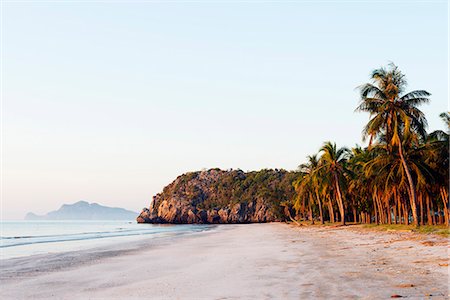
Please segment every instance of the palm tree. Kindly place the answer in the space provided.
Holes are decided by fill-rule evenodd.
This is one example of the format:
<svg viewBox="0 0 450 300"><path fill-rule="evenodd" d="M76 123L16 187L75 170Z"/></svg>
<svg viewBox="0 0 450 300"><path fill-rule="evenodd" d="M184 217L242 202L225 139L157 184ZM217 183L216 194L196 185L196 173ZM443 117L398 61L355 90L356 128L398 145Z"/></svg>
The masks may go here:
<svg viewBox="0 0 450 300"><path fill-rule="evenodd" d="M386 146L380 144L372 149L377 155L363 166L367 177L372 177L374 184L386 202L384 209L386 210L385 219L389 224L391 214L389 200L392 195L400 195L408 191L408 184L407 175L401 159L399 155L395 153L389 153ZM417 185L420 191L420 199L422 200L424 194L425 194L427 182L431 182L433 178L431 171L424 159L429 151L423 144L420 147L406 148L404 158L412 175L416 178Z"/></svg>
<svg viewBox="0 0 450 300"><path fill-rule="evenodd" d="M450 207L448 192L449 180L449 146L450 124L450 115L447 111L440 114L441 119L443 120L447 128L447 131L437 130L429 134L427 141L428 147L432 149L427 157L428 163L438 175L434 176L438 179L436 183L438 193L442 200L443 204L445 223L448 227L450 222L450 217L449 213Z"/></svg>
<svg viewBox="0 0 450 300"><path fill-rule="evenodd" d="M345 165L349 152L348 148L343 148L337 149L336 144L328 141L323 146L320 150L322 154L319 161L320 167L315 171L317 172L322 171L322 174L326 175L333 184L335 188L337 199L341 220L342 225L345 225L345 210L343 196L341 187L345 179L344 175L346 171Z"/></svg>
<svg viewBox="0 0 450 300"><path fill-rule="evenodd" d="M407 83L405 77L395 64L390 64L388 68L382 68L374 70L371 75L372 83L367 83L359 87L361 100L359 105L356 110L370 113L371 118L363 131L363 139L370 137L369 147L374 139L383 139L386 141L388 152L397 151L401 161L409 186L408 190L413 217L415 226L419 226L417 207L417 197L416 190L410 169L404 155L404 151L405 143L417 143L425 139L427 123L425 116L418 108L419 105L429 102L429 97L431 94L424 90L417 90L404 94Z"/></svg>
<svg viewBox="0 0 450 300"><path fill-rule="evenodd" d="M361 208L367 208L366 202L366 198L370 195L369 189L370 185L369 177L365 176L363 169L365 164L370 158L371 153L357 145L356 147L351 149L351 152L347 164L347 168L352 171L347 174L348 190L348 194L352 199L354 222L357 222L357 208L359 208L361 216L360 219L361 221L366 219L366 215L367 211Z"/></svg>
<svg viewBox="0 0 450 300"><path fill-rule="evenodd" d="M301 172L305 174L304 181L308 186L310 191L311 197L313 194L316 198L319 210L321 224L324 224L322 203L321 199L319 195L319 191L321 179L320 173L315 171L319 168L319 162L318 155L314 154L307 157L308 162L299 166ZM312 214L311 217L312 219Z"/></svg>
<svg viewBox="0 0 450 300"><path fill-rule="evenodd" d="M299 172L299 176L297 178L293 183L293 186L296 192L296 196L294 199L294 203L293 207L295 208L297 217L298 216L305 217L304 215L305 211L305 203L307 198L309 204L311 200L310 182L308 176L308 174L303 172ZM311 212L310 211L310 217L313 217L311 216Z"/></svg>
<svg viewBox="0 0 450 300"><path fill-rule="evenodd" d="M448 112L444 112L440 114L441 119L444 121L447 127L447 130L450 130L450 113ZM447 135L448 137L448 132Z"/></svg>

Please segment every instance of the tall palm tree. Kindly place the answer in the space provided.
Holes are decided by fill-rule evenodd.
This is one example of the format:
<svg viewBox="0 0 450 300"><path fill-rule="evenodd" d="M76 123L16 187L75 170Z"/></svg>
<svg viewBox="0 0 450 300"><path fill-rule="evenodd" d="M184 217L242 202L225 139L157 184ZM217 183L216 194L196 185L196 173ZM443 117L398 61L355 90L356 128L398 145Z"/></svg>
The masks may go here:
<svg viewBox="0 0 450 300"><path fill-rule="evenodd" d="M389 153L385 145L379 145L372 150L376 151L377 155L363 166L367 177L372 177L374 184L384 197L387 202L386 210L387 221L390 222L390 210L389 199L393 195L401 194L407 191L408 187L407 175L401 159L399 155L395 153ZM421 197L426 189L427 182L433 181L431 171L424 159L427 155L428 151L423 145L419 147L405 148L405 158L408 167L416 180L416 184L420 191Z"/></svg>
<svg viewBox="0 0 450 300"><path fill-rule="evenodd" d="M445 224L449 227L450 219L449 211L450 209L450 202L448 194L449 178L449 146L450 124L450 114L447 112L439 114L446 126L447 131L437 130L429 134L427 141L428 148L431 148L430 155L427 155L428 164L434 169L437 174L436 178L438 178L436 184L438 187L438 193L442 199L444 212Z"/></svg>
<svg viewBox="0 0 450 300"><path fill-rule="evenodd" d="M321 199L319 195L319 191L321 183L321 174L315 171L319 168L319 162L318 155L314 154L307 157L307 163L303 164L299 166L301 172L305 174L304 181L308 186L310 190L311 196L314 195L316 199L318 205L321 224L324 224L322 203Z"/></svg>
<svg viewBox="0 0 450 300"><path fill-rule="evenodd" d="M296 192L296 196L294 199L294 207L297 212L297 216L299 215L299 211L305 218L306 200L308 203L308 209L309 219L314 225L314 220L312 210L312 203L314 202L313 195L313 188L311 178L309 173L301 171L298 177L293 183L294 188Z"/></svg>
<svg viewBox="0 0 450 300"><path fill-rule="evenodd" d="M348 148L341 148L337 149L336 144L328 141L323 146L320 150L322 154L319 161L320 167L315 171L317 172L322 171L322 174L326 174L330 181L335 187L337 201L341 218L342 225L345 225L345 210L343 197L342 190L342 184L345 179L344 175L346 171L345 165L349 152Z"/></svg>
<svg viewBox="0 0 450 300"><path fill-rule="evenodd" d="M447 142L449 141L450 127L450 113L448 112L444 112L439 115L442 120L445 124L447 128L447 131L440 130L436 130L434 131L428 135L428 139L429 141L442 142Z"/></svg>
<svg viewBox="0 0 450 300"><path fill-rule="evenodd" d="M443 120L447 127L447 131L448 130L450 129L450 113L448 112L444 112L440 114L441 119ZM448 136L448 133L447 134Z"/></svg>
<svg viewBox="0 0 450 300"><path fill-rule="evenodd" d="M370 145L374 139L384 139L387 143L389 154L397 150L408 181L409 189L408 189L414 224L419 227L416 189L411 172L404 155L404 151L405 143L417 143L425 139L426 133L427 121L423 112L418 109L419 105L429 102L429 97L431 94L424 90L416 90L405 94L407 84L405 77L395 64L391 64L386 68L382 68L374 70L371 75L372 82L363 85L359 87L361 100L359 105L356 110L370 113L371 118L363 131L363 139L370 137Z"/></svg>
<svg viewBox="0 0 450 300"><path fill-rule="evenodd" d="M347 174L348 187L348 191L349 195L352 199L354 222L357 222L357 208L360 208L361 216L360 220L362 220L362 215L367 212L361 209L362 208L367 206L365 202L368 195L370 195L369 188L371 185L368 177L364 175L363 169L364 165L370 160L370 154L367 149L363 149L359 146L354 147L356 148L352 148L349 157L347 164L347 168L351 170L351 172ZM364 219L366 216L364 214Z"/></svg>

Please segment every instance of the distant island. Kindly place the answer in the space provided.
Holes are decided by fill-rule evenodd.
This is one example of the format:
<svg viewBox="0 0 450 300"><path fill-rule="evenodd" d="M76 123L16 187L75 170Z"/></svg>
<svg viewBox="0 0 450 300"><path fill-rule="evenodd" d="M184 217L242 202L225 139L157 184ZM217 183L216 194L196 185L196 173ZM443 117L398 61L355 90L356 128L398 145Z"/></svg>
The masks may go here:
<svg viewBox="0 0 450 300"><path fill-rule="evenodd" d="M138 213L121 208L103 206L96 203L89 203L85 201L80 201L73 204L64 204L58 210L49 212L45 215L37 215L31 212L25 216L25 220L134 220L138 214Z"/></svg>

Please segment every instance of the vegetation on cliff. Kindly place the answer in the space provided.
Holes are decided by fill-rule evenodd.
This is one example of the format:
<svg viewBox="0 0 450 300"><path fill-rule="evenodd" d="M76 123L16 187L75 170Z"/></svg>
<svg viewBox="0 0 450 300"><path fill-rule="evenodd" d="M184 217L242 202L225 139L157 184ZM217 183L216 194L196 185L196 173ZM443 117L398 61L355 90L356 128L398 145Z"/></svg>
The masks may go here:
<svg viewBox="0 0 450 300"><path fill-rule="evenodd" d="M297 177L296 173L283 170L273 170L265 169L260 171L246 172L239 170L229 170L211 169L203 171L192 172L181 175L173 182L164 188L163 192L155 196L149 210L144 209L137 221L141 222L170 223L238 223L282 221L286 216L283 205L287 205L294 198L293 180Z"/></svg>

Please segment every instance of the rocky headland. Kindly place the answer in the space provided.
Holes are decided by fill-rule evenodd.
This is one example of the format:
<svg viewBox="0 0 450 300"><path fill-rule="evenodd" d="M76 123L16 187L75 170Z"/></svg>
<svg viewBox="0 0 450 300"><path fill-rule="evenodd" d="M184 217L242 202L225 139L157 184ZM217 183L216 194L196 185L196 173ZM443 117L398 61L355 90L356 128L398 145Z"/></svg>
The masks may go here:
<svg viewBox="0 0 450 300"><path fill-rule="evenodd" d="M154 197L149 207L143 209L136 220L140 223L209 224L246 223L281 221L286 218L285 205L294 195L292 183L296 173L280 170L265 170L250 172L244 172L240 170L232 170L226 171L218 169L212 169L204 171L192 172L181 175Z"/></svg>

